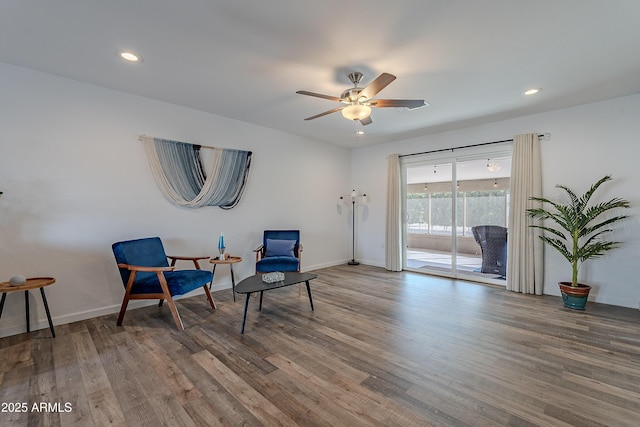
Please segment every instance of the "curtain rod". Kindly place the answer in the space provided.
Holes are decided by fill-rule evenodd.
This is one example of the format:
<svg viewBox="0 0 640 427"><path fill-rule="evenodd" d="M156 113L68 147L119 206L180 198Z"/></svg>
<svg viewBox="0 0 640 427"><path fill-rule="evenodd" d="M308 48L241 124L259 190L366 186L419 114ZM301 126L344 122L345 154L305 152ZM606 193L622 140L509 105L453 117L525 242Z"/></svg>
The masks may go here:
<svg viewBox="0 0 640 427"><path fill-rule="evenodd" d="M456 147L447 148L428 151L408 154L399 155L400 158L418 155L429 154L440 152L450 151L452 152L455 150L482 146L491 145L501 143L509 142L513 142L513 139L506 139L504 140L494 141L469 145ZM548 140L550 137L550 133L538 134L539 139L544 140Z"/></svg>

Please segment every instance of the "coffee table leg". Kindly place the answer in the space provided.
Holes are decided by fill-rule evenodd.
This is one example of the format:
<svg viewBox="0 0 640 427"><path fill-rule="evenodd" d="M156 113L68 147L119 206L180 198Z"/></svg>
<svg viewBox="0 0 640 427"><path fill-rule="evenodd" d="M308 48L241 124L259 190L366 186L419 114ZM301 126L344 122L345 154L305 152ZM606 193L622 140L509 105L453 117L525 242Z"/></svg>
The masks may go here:
<svg viewBox="0 0 640 427"><path fill-rule="evenodd" d="M28 291L24 291L25 293L25 306L26 318L27 328L27 332L30 332L30 323L29 304L29 300Z"/></svg>
<svg viewBox="0 0 640 427"><path fill-rule="evenodd" d="M233 299L235 303L236 300L235 283L233 269L233 265L231 262L229 265L230 269L230 273L231 277L232 285Z"/></svg>
<svg viewBox="0 0 640 427"><path fill-rule="evenodd" d="M305 281L308 294L311 307L311 310L314 311L314 309L312 297L310 286L310 285L309 281Z"/></svg>
<svg viewBox="0 0 640 427"><path fill-rule="evenodd" d="M263 291L261 291L260 294L259 310L260 312L262 308L263 296Z"/></svg>
<svg viewBox="0 0 640 427"><path fill-rule="evenodd" d="M40 288L42 298L45 309L49 324L52 335L55 339L55 333L51 317L49 308L47 302L44 290L44 288Z"/></svg>
<svg viewBox="0 0 640 427"><path fill-rule="evenodd" d="M242 322L241 334L245 333L244 332L246 320L248 306L251 293L247 293L244 307L243 321Z"/></svg>

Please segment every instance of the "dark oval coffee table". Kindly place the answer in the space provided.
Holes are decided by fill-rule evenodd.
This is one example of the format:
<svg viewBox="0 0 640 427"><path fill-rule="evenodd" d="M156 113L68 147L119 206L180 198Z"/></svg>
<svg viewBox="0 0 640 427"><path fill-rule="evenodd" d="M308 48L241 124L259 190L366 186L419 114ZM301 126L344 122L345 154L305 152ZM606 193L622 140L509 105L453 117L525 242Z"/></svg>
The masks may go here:
<svg viewBox="0 0 640 427"><path fill-rule="evenodd" d="M269 283L262 281L262 274L257 274L244 279L235 286L236 292L240 294L246 294L246 298L242 323L241 334L244 332L249 301L251 294L256 292L260 292L259 310L262 310L263 292L304 282L305 282L312 311L314 310L313 302L311 292L309 281L318 277L317 274L309 273L289 272L285 272L285 280Z"/></svg>

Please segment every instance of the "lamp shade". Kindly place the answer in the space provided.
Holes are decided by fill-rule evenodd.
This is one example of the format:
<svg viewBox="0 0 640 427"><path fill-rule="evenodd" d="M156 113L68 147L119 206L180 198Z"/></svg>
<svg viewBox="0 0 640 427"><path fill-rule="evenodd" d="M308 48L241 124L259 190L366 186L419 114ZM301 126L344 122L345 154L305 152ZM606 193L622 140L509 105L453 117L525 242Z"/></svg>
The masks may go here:
<svg viewBox="0 0 640 427"><path fill-rule="evenodd" d="M352 103L354 104L349 105L341 110L344 118L348 120L361 120L370 116L371 110L369 106L357 103Z"/></svg>

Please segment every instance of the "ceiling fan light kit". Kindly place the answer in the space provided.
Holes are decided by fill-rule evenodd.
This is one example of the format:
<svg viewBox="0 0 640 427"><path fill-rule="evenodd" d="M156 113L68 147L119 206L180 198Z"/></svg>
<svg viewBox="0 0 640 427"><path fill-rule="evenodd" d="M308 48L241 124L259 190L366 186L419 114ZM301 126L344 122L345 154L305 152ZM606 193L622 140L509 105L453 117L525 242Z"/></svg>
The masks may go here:
<svg viewBox="0 0 640 427"><path fill-rule="evenodd" d="M369 106L358 103L354 103L345 107L341 111L344 118L348 120L356 120L360 121L368 117L371 113L371 109Z"/></svg>
<svg viewBox="0 0 640 427"><path fill-rule="evenodd" d="M310 117L305 118L305 120L311 120L339 111L345 119L352 121L359 121L363 126L373 123L370 117L372 108L401 107L412 109L428 105L424 100L392 99L383 99L375 100L373 99L379 92L397 78L389 73L382 73L367 86L364 88L357 87L362 79L363 74L358 72L352 72L347 75L355 87L343 91L340 97L336 97L307 91L298 91L295 93L321 98L346 104L346 106L338 107Z"/></svg>

